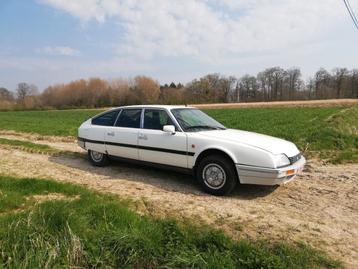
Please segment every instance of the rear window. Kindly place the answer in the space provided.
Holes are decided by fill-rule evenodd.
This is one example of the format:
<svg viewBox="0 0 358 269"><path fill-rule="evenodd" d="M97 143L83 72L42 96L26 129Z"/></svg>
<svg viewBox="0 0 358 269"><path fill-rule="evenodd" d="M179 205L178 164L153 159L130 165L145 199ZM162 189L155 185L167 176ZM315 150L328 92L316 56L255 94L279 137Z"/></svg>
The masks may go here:
<svg viewBox="0 0 358 269"><path fill-rule="evenodd" d="M114 110L116 111L111 111L100 115L91 120L93 125L108 126L113 126L118 115L119 111L120 110Z"/></svg>
<svg viewBox="0 0 358 269"><path fill-rule="evenodd" d="M143 110L139 109L124 109L120 115L116 123L116 126L119 127L136 128L140 128L141 111Z"/></svg>

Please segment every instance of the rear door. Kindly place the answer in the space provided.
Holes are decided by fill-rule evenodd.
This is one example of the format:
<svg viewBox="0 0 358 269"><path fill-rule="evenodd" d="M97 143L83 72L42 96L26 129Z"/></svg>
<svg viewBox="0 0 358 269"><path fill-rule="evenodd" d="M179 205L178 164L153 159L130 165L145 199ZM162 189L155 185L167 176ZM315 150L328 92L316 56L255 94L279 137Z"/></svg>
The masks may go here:
<svg viewBox="0 0 358 269"><path fill-rule="evenodd" d="M113 127L108 127L105 134L106 148L109 155L117 156L119 157L133 159L138 160L138 134L139 132L142 109L136 109L123 109L119 115L118 118Z"/></svg>
<svg viewBox="0 0 358 269"><path fill-rule="evenodd" d="M163 132L163 125L173 125L175 126L166 110L162 109L145 109L143 115L143 127L139 132L138 140L139 152L139 160L150 162L180 167L187 168L187 138L185 133L178 130L174 134Z"/></svg>
<svg viewBox="0 0 358 269"><path fill-rule="evenodd" d="M83 139L85 143L86 149L93 150L98 152L105 153L106 150L105 145L105 134L108 127L113 125L117 117L119 110L111 110L93 118L91 122L90 128L84 130L82 135L85 136L78 139Z"/></svg>

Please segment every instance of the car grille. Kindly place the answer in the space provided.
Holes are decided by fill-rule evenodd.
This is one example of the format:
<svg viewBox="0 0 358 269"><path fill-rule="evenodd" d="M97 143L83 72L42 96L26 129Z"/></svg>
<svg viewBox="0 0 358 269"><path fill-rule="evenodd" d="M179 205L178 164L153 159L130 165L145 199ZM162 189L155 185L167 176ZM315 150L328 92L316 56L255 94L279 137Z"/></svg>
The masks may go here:
<svg viewBox="0 0 358 269"><path fill-rule="evenodd" d="M302 156L301 153L298 154L292 157L289 157L289 160L292 165L294 163L301 159Z"/></svg>

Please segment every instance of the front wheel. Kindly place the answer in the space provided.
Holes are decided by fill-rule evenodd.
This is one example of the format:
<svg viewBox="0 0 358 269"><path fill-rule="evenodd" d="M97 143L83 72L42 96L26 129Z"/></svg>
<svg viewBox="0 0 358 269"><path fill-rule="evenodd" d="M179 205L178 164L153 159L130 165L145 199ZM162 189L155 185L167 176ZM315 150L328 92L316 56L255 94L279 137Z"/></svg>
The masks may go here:
<svg viewBox="0 0 358 269"><path fill-rule="evenodd" d="M91 150L88 150L88 156L91 163L95 166L99 166L101 167L106 165L108 160L108 156L106 154Z"/></svg>
<svg viewBox="0 0 358 269"><path fill-rule="evenodd" d="M236 185L238 180L236 175L235 168L231 160L223 156L217 155L210 155L201 160L197 168L196 174L199 181L204 190L209 193L215 195L224 195L229 193L233 190Z"/></svg>

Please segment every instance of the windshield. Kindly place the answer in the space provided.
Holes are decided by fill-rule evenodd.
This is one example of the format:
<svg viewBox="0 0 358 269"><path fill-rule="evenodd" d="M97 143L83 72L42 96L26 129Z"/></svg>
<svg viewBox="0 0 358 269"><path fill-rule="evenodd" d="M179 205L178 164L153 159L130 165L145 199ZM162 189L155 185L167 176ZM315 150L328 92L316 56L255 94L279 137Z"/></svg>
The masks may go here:
<svg viewBox="0 0 358 269"><path fill-rule="evenodd" d="M184 108L182 109L171 109L172 113L184 131L189 132L201 131L206 130L224 130L225 128L224 126L200 110L196 109L190 109Z"/></svg>

